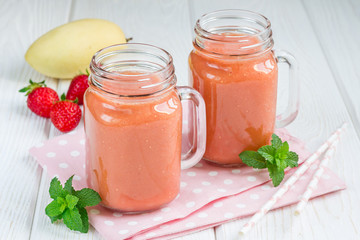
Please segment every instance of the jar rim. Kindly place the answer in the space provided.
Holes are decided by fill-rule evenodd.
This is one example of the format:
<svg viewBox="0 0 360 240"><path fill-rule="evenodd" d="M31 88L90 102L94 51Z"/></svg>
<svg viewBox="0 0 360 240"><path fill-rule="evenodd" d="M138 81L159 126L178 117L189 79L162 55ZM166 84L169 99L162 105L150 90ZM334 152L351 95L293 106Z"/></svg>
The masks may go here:
<svg viewBox="0 0 360 240"><path fill-rule="evenodd" d="M148 72L137 75L136 74L137 77L142 76L148 76L154 74L159 74L167 71L171 68L173 67L173 59L169 52L165 50L164 49L150 44L140 43L122 43L120 44L116 44L108 46L97 51L93 56L90 63L90 67L95 68L93 69L97 72L95 73L101 73L100 75L117 76L121 76L121 77L125 76L130 78L134 77L134 75L121 73L119 72L113 72L103 69L99 66L98 65L98 57L106 51L116 47L120 48L128 46L147 47L152 48L161 52L165 54L168 58L166 65L166 66L157 70L152 72Z"/></svg>
<svg viewBox="0 0 360 240"><path fill-rule="evenodd" d="M168 89L176 84L176 79L172 56L165 50L159 47L148 44L138 43L124 43L109 46L99 50L94 55L90 63L90 75L89 79L91 84L104 92L122 97L129 97L150 96Z"/></svg>
<svg viewBox="0 0 360 240"><path fill-rule="evenodd" d="M247 10L239 9L224 9L207 13L201 16L196 22L194 29L195 35L194 44L203 49L204 43L207 42L211 42L217 44L239 44L240 48L245 50L258 49L250 53L243 53L227 54L206 49L207 53L218 55L241 56L249 56L258 55L268 51L273 48L274 43L272 37L271 23L269 19L263 15L259 13ZM240 45L250 36L261 40L257 43L250 45ZM228 22L224 24L225 21L236 21L236 23L229 24ZM224 33L236 33L234 34L228 34L224 35ZM221 23L223 25L217 25Z"/></svg>
<svg viewBox="0 0 360 240"><path fill-rule="evenodd" d="M223 14L229 13L232 12L238 14L242 14L240 13L247 14L251 14L258 17L262 18L266 23L266 25L263 30L260 31L255 34L252 34L252 36L258 36L263 34L271 29L271 23L269 19L263 15L259 13L253 11L241 9L221 9L223 10L219 10L203 14L196 22L195 29L201 32L203 32L209 35L218 35L218 34L211 32L207 30L201 26L202 22L203 21L207 18L212 17L212 15ZM236 38L241 38L241 36L236 36Z"/></svg>

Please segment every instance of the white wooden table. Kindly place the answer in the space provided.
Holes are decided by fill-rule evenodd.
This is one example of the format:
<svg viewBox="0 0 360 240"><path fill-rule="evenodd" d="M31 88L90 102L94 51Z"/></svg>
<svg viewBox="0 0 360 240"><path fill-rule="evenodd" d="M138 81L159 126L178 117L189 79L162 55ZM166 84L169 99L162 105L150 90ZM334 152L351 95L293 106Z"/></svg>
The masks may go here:
<svg viewBox="0 0 360 240"><path fill-rule="evenodd" d="M329 165L347 184L348 188L344 191L312 200L301 215L297 217L293 216L294 206L288 207L271 212L243 239L360 239L360 173L360 140L360 0L255 0L251 1L245 0L160 0L156 1L140 0L114 1L86 0L0 0L0 101L0 239L102 239L92 227L88 234L79 234L66 229L63 224L52 225L43 210L49 201L48 190L50 179L29 155L28 149L37 143L61 134L54 128L49 120L37 116L27 109L24 95L16 92L27 83L29 78L37 81L43 79L60 94L66 91L70 81L46 78L34 70L24 61L24 54L32 42L50 29L73 20L84 18L103 18L114 22L122 27L127 37L133 37L133 41L157 45L167 50L174 56L179 85L187 85L187 57L192 47L192 28L196 19L204 13L219 9L238 8L251 10L262 13L271 20L273 29L276 48L286 49L295 55L300 65L299 77L302 83L300 115L288 128L291 133L306 142L311 150L315 150L342 122L347 121L350 126L338 149L335 157ZM243 219L185 236L177 239L223 240L237 239L239 230L248 219ZM286 99L286 90L279 89L279 110ZM283 73L279 83L285 78Z"/></svg>

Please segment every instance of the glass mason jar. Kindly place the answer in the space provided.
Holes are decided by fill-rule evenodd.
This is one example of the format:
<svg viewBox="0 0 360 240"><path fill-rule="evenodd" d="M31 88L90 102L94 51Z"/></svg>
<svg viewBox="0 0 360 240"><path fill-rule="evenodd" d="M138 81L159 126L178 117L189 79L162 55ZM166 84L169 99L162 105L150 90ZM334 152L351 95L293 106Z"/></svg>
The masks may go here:
<svg viewBox="0 0 360 240"><path fill-rule="evenodd" d="M193 87L200 92L206 102L207 128L207 141L204 159L218 164L231 166L241 164L240 153L245 150L256 150L269 142L275 126L282 127L293 121L297 115L298 109L298 83L295 78L296 62L293 56L284 51L272 50L274 43L272 37L271 22L265 17L257 13L241 10L222 10L203 15L197 22L194 29L195 33L193 44L194 48L189 56L190 80ZM278 62L288 63L290 70L289 98L287 108L284 113L276 116L277 89L278 75Z"/></svg>
<svg viewBox="0 0 360 240"><path fill-rule="evenodd" d="M205 108L203 99L198 92L189 87L176 87L176 77L174 71L173 60L170 54L164 50L150 45L140 44L120 44L105 48L97 52L92 59L90 66L89 87L84 96L86 147L86 172L88 185L100 194L104 206L123 212L134 213L154 210L173 200L179 194L180 176L180 170L191 167L200 160L205 150L206 134ZM182 156L182 100L193 101L191 114L191 118L196 119L189 127L197 129L191 131L194 135L191 151Z"/></svg>

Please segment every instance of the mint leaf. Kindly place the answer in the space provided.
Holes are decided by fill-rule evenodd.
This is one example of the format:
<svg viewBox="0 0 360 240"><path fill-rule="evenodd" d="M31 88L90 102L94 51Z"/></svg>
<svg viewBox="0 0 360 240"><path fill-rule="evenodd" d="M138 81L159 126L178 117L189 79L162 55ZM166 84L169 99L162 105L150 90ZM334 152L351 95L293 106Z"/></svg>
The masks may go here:
<svg viewBox="0 0 360 240"><path fill-rule="evenodd" d="M50 217L51 221L51 223L53 223L57 221L58 220L62 219L62 214L52 217Z"/></svg>
<svg viewBox="0 0 360 240"><path fill-rule="evenodd" d="M282 140L275 134L272 134L272 137L271 144L275 149L279 148L282 144Z"/></svg>
<svg viewBox="0 0 360 240"><path fill-rule="evenodd" d="M94 206L100 203L101 202L101 198L100 196L97 192L93 190L88 188L84 188L79 191L76 191L74 192L74 196L78 197L79 199L77 206L80 207L90 206Z"/></svg>
<svg viewBox="0 0 360 240"><path fill-rule="evenodd" d="M298 165L298 155L294 152L290 151L289 153L288 151L287 157L284 161L288 164L287 165L293 168L293 167L297 167Z"/></svg>
<svg viewBox="0 0 360 240"><path fill-rule="evenodd" d="M79 214L80 212L83 227L82 228L80 231L80 232L85 233L87 233L89 229L89 225L88 216L87 212L85 208L79 208Z"/></svg>
<svg viewBox="0 0 360 240"><path fill-rule="evenodd" d="M72 186L72 182L74 175L73 175L65 182L64 189L65 190L70 194L73 194L74 190L75 191L73 187Z"/></svg>
<svg viewBox="0 0 360 240"><path fill-rule="evenodd" d="M63 213L63 210L61 208L61 204L60 204L55 200L53 200L50 204L49 203L45 209L45 213L50 217L54 217Z"/></svg>
<svg viewBox="0 0 360 240"><path fill-rule="evenodd" d="M78 202L79 200L79 198L75 196L71 195L68 194L66 197L67 207L71 210L73 209Z"/></svg>
<svg viewBox="0 0 360 240"><path fill-rule="evenodd" d="M287 141L283 142L276 134L272 134L271 145L266 145L259 148L257 152L253 151L245 151L239 154L239 156L245 164L254 168L267 168L271 179L275 187L279 185L283 179L285 175L284 170L288 167L294 167L298 166L298 155L294 152L289 151L289 145Z"/></svg>
<svg viewBox="0 0 360 240"><path fill-rule="evenodd" d="M261 156L258 152L252 151L245 151L241 153L240 152L239 156L243 162L244 163L249 166L254 168L261 169L266 168L265 158Z"/></svg>
<svg viewBox="0 0 360 240"><path fill-rule="evenodd" d="M278 158L282 160L287 158L287 154L289 151L289 146L287 142L286 140L285 143L284 141L280 147L276 149L276 158Z"/></svg>
<svg viewBox="0 0 360 240"><path fill-rule="evenodd" d="M276 159L277 163L277 165L276 163L278 169L283 171L287 166L288 166L286 161L281 159Z"/></svg>
<svg viewBox="0 0 360 240"><path fill-rule="evenodd" d="M59 180L57 179L59 178L54 177L51 181L49 191L50 196L52 199L56 199L57 197L61 196L62 191L63 189L61 184Z"/></svg>
<svg viewBox="0 0 360 240"><path fill-rule="evenodd" d="M79 191L75 191L72 185L73 175L66 181L63 188L60 182L56 177L52 179L50 184L49 191L50 196L54 199L51 203L46 206L45 212L49 217L53 223L59 220L63 219L64 223L69 229L82 232L83 233L87 233L89 228L88 215L85 206L94 206L98 204L101 200L100 195L95 191L89 188L85 188Z"/></svg>
<svg viewBox="0 0 360 240"><path fill-rule="evenodd" d="M82 219L81 221L81 216L78 209L76 208L72 209L66 209L63 214L63 220L65 224L69 229L77 231L81 231L83 228Z"/></svg>
<svg viewBox="0 0 360 240"><path fill-rule="evenodd" d="M269 173L269 175L272 180L274 187L276 187L280 184L283 179L285 174L284 175L284 170L278 169L278 167L276 165L269 163L268 162L267 166Z"/></svg>
<svg viewBox="0 0 360 240"><path fill-rule="evenodd" d="M273 146L265 145L267 146L262 146L262 147L258 149L258 154L259 152L261 156L262 156L268 161L272 163L274 162L276 150Z"/></svg>
<svg viewBox="0 0 360 240"><path fill-rule="evenodd" d="M60 197L58 197L56 201L57 201L60 206L60 210L62 213L65 209L67 205L67 204L64 198Z"/></svg>

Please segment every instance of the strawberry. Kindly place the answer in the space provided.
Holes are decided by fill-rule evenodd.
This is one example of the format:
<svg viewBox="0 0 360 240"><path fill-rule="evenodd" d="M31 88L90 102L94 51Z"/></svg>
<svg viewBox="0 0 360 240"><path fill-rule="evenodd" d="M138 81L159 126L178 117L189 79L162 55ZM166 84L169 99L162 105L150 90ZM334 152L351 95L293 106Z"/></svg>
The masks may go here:
<svg viewBox="0 0 360 240"><path fill-rule="evenodd" d="M79 105L83 104L83 96L87 88L89 87L88 80L89 73L86 70L87 74L82 74L74 77L72 80L66 95L66 99L71 100L75 100L77 97L78 99L78 103Z"/></svg>
<svg viewBox="0 0 360 240"><path fill-rule="evenodd" d="M57 92L52 89L48 87L46 87L45 81L40 82L36 83L34 82L30 79L29 81L30 85L26 87L19 90L19 92L26 92L26 96L28 96L27 101L27 105L30 110L36 114L43 117L49 118L50 116L50 112L51 108L55 102L59 101L59 98Z"/></svg>
<svg viewBox="0 0 360 240"><path fill-rule="evenodd" d="M67 132L73 130L79 123L80 122L82 113L80 108L78 104L77 103L77 99L74 101L69 100L65 100L65 95L64 93L61 97L61 101L58 102L53 105L50 112L50 117L52 122L56 128L62 132Z"/></svg>

